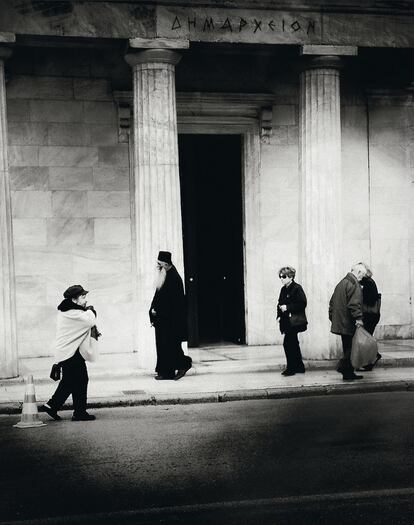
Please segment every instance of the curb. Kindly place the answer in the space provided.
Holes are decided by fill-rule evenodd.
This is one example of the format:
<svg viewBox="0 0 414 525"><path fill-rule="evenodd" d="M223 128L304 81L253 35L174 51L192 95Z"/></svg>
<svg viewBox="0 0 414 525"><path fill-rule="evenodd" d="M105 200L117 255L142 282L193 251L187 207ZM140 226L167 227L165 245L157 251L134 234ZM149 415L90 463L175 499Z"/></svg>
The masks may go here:
<svg viewBox="0 0 414 525"><path fill-rule="evenodd" d="M366 383L335 384L295 387L284 387L265 389L234 390L208 393L183 393L178 396L174 394L166 394L159 396L140 394L141 395L103 398L89 398L88 403L88 409L112 408L142 406L181 405L207 403L220 403L238 401L273 399L286 399L317 396L362 394L384 392L395 392L414 391L414 380L399 380L395 381L389 381ZM0 403L0 415L16 415L21 413L22 403ZM72 404L67 403L62 410L72 410Z"/></svg>
<svg viewBox="0 0 414 525"><path fill-rule="evenodd" d="M138 378L149 375L153 375L152 373L144 370L131 370L103 372L94 373L93 370L88 370L89 380L102 381L117 379L131 379ZM414 357L408 357L406 358L382 358L381 364L375 367L379 369L386 368L399 368L414 367ZM305 361L305 365L306 371L312 371L331 370L335 368L338 360L321 360ZM286 363L281 363L265 365L261 364L256 366L249 365L249 372L272 371L279 371L286 368ZM27 374L23 374L18 377L0 380L0 387L20 384L24 384L25 380ZM212 367L210 363L199 363L195 362L193 367L194 371L194 375L201 375L207 372L211 373ZM220 362L220 372L241 372L240 367L231 362ZM35 385L42 385L51 383L49 376L40 376L36 377L36 373L33 373ZM218 366L216 362L214 366Z"/></svg>

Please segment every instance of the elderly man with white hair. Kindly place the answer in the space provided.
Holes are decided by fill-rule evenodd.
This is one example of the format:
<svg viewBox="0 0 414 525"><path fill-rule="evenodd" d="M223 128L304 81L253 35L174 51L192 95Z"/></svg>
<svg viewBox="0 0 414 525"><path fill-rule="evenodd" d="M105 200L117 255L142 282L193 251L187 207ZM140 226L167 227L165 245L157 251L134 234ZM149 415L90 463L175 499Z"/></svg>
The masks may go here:
<svg viewBox="0 0 414 525"><path fill-rule="evenodd" d="M331 322L331 332L341 336L343 351L343 358L338 362L337 371L343 375L343 380L350 381L362 379L362 375L356 375L352 366L350 358L351 356L352 340L357 325L363 326L362 299L362 290L360 282L366 274L366 269L362 262L354 265L349 273L338 283L330 300L329 307L329 318Z"/></svg>

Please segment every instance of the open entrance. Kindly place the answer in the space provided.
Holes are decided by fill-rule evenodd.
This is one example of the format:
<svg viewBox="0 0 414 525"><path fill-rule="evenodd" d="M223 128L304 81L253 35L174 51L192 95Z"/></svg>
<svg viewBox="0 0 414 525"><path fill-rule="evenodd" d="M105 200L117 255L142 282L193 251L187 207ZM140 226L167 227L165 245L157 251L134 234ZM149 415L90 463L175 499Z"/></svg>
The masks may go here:
<svg viewBox="0 0 414 525"><path fill-rule="evenodd" d="M181 134L179 138L179 149L184 245L185 278L188 303L188 344L192 347L203 345L222 343L245 344L245 332L242 189L241 158L242 137L238 135L215 135Z"/></svg>

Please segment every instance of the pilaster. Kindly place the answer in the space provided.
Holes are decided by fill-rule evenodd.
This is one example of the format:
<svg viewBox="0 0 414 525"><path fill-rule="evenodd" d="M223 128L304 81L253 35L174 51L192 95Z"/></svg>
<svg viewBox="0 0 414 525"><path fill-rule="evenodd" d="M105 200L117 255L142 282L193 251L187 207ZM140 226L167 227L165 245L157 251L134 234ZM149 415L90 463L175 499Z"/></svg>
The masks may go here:
<svg viewBox="0 0 414 525"><path fill-rule="evenodd" d="M7 121L6 100L5 62L11 55L11 49L6 46L0 45L0 254L0 335L0 378L10 378L18 375L18 364L15 293L15 281L11 202L8 157Z"/></svg>

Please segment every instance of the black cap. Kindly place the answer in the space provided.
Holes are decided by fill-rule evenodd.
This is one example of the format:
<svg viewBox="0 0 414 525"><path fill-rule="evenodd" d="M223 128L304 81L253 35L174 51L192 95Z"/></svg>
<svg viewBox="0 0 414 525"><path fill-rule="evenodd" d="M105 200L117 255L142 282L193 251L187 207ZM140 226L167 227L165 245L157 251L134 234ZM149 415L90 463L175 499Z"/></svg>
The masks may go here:
<svg viewBox="0 0 414 525"><path fill-rule="evenodd" d="M90 293L84 289L81 285L71 285L63 294L64 298L69 299L77 298L78 297L82 295L87 295L85 294Z"/></svg>
<svg viewBox="0 0 414 525"><path fill-rule="evenodd" d="M167 251L160 251L157 259L158 261L166 263L171 265L172 263L171 257L171 253Z"/></svg>

